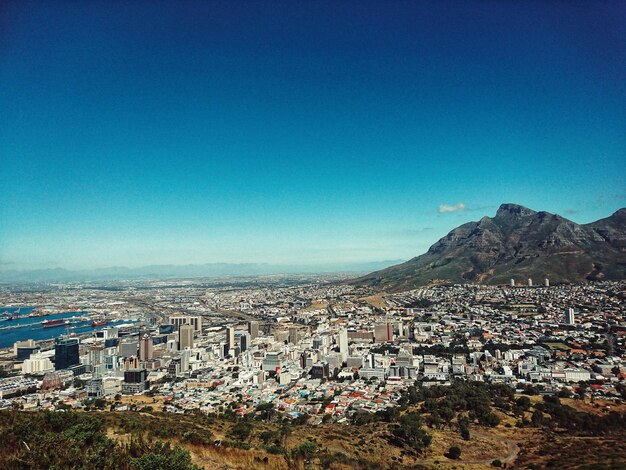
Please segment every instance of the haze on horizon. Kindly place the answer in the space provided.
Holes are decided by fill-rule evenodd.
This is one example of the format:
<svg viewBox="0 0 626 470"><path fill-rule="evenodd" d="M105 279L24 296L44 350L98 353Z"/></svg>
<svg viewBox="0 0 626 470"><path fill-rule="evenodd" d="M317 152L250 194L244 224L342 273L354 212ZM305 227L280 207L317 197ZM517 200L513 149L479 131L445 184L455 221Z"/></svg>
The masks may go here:
<svg viewBox="0 0 626 470"><path fill-rule="evenodd" d="M582 224L606 217L626 203L626 3L618 1L527 2L523 1L343 2L77 2L4 2L0 10L0 168L3 184L0 206L0 269L83 268L226 262L312 265L410 259L459 224L493 214L504 201L560 214Z"/></svg>

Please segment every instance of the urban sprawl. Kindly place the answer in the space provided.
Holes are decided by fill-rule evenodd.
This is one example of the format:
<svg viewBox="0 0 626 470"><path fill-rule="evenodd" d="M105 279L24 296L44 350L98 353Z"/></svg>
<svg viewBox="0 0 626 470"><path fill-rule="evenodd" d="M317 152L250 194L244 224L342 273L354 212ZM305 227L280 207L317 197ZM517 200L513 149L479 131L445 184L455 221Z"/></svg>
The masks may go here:
<svg viewBox="0 0 626 470"><path fill-rule="evenodd" d="M578 396L620 401L619 384L626 376L624 303L626 288L624 281L550 286L548 279L533 287L531 280L512 280L508 286L442 285L393 294L377 294L372 290L326 279L298 277L232 281L165 281L116 283L110 286L71 284L26 288L6 287L0 290L0 306L35 306L29 315L45 317L46 312L87 312L105 327L77 337L69 329L59 328L57 338L45 341L22 340L1 352L0 409L83 409L104 400L111 409L123 410L137 406L120 399L125 396L144 396L169 413L201 412L247 414L266 402L292 420L305 417L313 424L329 420L348 423L351 414L361 411L374 412L395 406L402 390L418 382L425 386L463 380L508 384L519 391L531 387L541 394L557 394L565 388Z"/></svg>

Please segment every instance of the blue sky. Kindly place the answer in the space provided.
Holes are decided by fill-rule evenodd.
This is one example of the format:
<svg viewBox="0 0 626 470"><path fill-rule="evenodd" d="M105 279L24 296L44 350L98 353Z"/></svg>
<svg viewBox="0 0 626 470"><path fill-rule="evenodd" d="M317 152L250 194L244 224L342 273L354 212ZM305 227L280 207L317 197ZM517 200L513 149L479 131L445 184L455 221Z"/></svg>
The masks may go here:
<svg viewBox="0 0 626 470"><path fill-rule="evenodd" d="M422 253L436 240L461 223L494 214L499 203L514 202L588 223L626 206L626 5L622 2L530 1L396 2L192 2L7 2L0 9L0 168L3 184L0 212L0 261L5 269L220 262L319 263L406 259ZM442 204L463 210L441 212Z"/></svg>

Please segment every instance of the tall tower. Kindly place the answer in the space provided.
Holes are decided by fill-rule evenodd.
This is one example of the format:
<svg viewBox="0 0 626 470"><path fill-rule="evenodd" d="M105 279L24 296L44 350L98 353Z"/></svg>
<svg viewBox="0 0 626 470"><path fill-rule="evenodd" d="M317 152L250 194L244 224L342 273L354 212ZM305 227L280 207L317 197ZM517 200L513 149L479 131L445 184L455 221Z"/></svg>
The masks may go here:
<svg viewBox="0 0 626 470"><path fill-rule="evenodd" d="M532 278L528 278L528 287L532 287L533 285L533 283Z"/></svg>
<svg viewBox="0 0 626 470"><path fill-rule="evenodd" d="M570 325L574 325L575 323L575 313L574 309L570 307L565 309L564 318L564 320L565 324Z"/></svg>
<svg viewBox="0 0 626 470"><path fill-rule="evenodd" d="M179 327L179 350L183 351L187 348L194 348L194 329L193 325L188 324L184 324Z"/></svg>
<svg viewBox="0 0 626 470"><path fill-rule="evenodd" d="M288 336L289 343L293 344L297 344L298 342L298 328L296 327L289 327L288 331L289 337Z"/></svg>
<svg viewBox="0 0 626 470"><path fill-rule="evenodd" d="M233 327L227 327L226 330L226 342L227 350L229 350L235 346L235 328Z"/></svg>
<svg viewBox="0 0 626 470"><path fill-rule="evenodd" d="M250 335L250 339L253 340L259 335L259 322L254 320L248 322L248 332Z"/></svg>
<svg viewBox="0 0 626 470"><path fill-rule="evenodd" d="M348 336L347 329L343 328L339 330L338 340L340 353L342 362L346 361L348 354Z"/></svg>
<svg viewBox="0 0 626 470"><path fill-rule="evenodd" d="M145 333L142 337L139 346L139 359L142 361L149 361L153 359L153 343L152 339L148 333Z"/></svg>
<svg viewBox="0 0 626 470"><path fill-rule="evenodd" d="M55 370L67 369L72 366L80 364L79 353L79 340L75 338L71 338L69 339L57 339L55 343Z"/></svg>

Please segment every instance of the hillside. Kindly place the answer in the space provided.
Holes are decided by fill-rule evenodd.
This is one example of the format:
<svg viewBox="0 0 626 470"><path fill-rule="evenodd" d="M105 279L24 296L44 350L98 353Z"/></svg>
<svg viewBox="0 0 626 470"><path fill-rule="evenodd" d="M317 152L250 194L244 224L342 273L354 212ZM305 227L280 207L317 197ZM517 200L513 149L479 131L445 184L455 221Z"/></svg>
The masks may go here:
<svg viewBox="0 0 626 470"><path fill-rule="evenodd" d="M496 463L528 468L624 468L626 445L623 440L626 406L612 401L572 399L566 389L557 396L540 397L532 386L526 388L527 395L515 395L512 389L505 385L457 381L452 386L410 387L404 391L396 407L372 413L359 410L344 424L325 422L313 426L314 417L288 420L270 404L260 404L254 412L238 417L230 408L219 414L185 413L164 413L148 405L136 411L36 411L0 410L0 468L10 469L192 470L209 469L240 470L258 469L309 470L489 469ZM102 410L114 406L112 401L96 400L94 406ZM461 458L450 456L451 447L458 447Z"/></svg>
<svg viewBox="0 0 626 470"><path fill-rule="evenodd" d="M469 222L454 229L430 247L427 252L404 263L371 273L356 280L357 284L368 285L392 291L401 291L437 282L498 284L508 282L512 278L525 283L528 278L541 283L547 277L552 283L577 282L588 280L613 280L626 278L626 208L620 209L611 216L589 224L578 224L561 216L542 211L538 212L516 204L502 204L493 218L485 217L476 222Z"/></svg>

